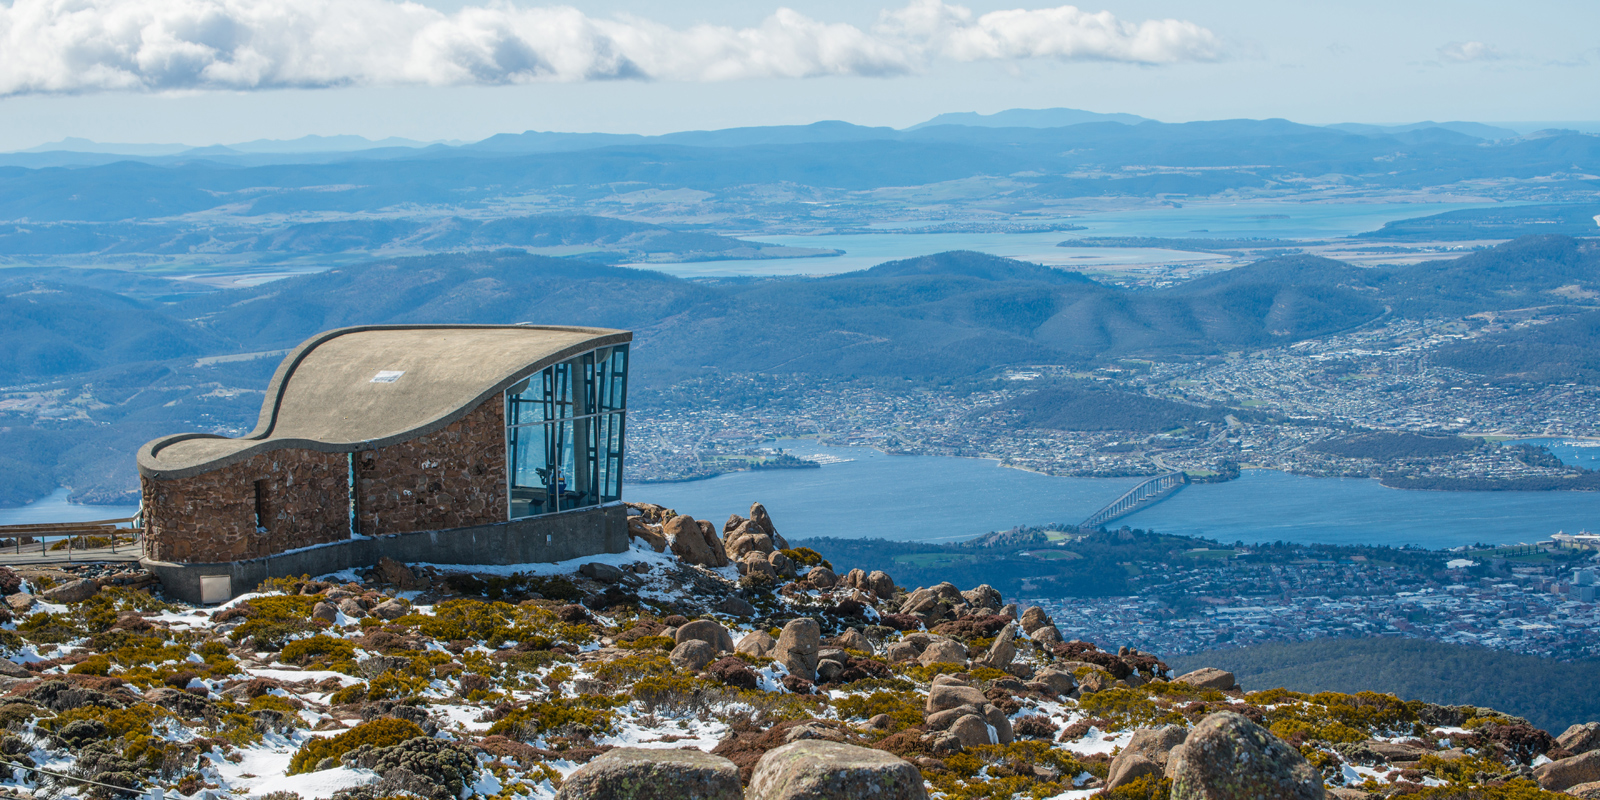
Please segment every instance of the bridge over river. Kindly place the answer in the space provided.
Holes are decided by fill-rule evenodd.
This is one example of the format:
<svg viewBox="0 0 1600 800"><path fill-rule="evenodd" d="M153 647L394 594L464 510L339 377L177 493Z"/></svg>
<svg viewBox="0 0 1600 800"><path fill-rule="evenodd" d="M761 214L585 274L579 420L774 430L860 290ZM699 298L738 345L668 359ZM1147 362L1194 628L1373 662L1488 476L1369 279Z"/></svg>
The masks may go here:
<svg viewBox="0 0 1600 800"><path fill-rule="evenodd" d="M1187 474L1179 469L1142 482L1099 510L1079 524L1079 529L1094 529L1114 520L1137 512L1169 497L1188 484Z"/></svg>

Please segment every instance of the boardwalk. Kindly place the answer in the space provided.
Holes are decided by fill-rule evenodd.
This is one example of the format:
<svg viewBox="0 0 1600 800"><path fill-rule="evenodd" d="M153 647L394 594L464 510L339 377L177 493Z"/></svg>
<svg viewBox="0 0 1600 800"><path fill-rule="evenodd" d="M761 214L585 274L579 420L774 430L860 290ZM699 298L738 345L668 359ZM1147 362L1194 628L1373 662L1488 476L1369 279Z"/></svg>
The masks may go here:
<svg viewBox="0 0 1600 800"><path fill-rule="evenodd" d="M1094 529L1114 520L1136 512L1167 498L1181 489L1188 483L1186 474L1182 471L1173 471L1143 482L1116 499L1079 524L1080 529Z"/></svg>

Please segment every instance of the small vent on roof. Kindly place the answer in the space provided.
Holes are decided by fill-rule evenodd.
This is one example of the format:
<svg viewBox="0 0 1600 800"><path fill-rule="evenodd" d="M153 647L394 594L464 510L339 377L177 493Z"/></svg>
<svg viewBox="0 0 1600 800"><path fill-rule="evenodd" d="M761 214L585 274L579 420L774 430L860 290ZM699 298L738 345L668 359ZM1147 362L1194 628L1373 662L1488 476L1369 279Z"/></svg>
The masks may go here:
<svg viewBox="0 0 1600 800"><path fill-rule="evenodd" d="M381 370L371 380L372 383L395 383L404 373L404 371L388 370Z"/></svg>

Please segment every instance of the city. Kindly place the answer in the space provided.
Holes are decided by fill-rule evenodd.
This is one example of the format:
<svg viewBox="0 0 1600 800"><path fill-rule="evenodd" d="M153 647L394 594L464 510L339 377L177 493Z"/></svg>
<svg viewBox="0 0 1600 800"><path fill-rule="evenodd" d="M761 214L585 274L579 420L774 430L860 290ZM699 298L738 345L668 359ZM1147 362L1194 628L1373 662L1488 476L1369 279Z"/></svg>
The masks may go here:
<svg viewBox="0 0 1600 800"><path fill-rule="evenodd" d="M1316 476L1503 479L1571 477L1580 472L1511 447L1473 446L1438 455L1386 459L1338 454L1318 446L1358 432L1375 430L1484 438L1491 442L1527 437L1584 438L1600 435L1600 388L1583 385L1487 383L1480 377L1428 363L1430 352L1439 346L1534 322L1479 324L1405 321L1268 350L1197 359L1128 361L1092 370L1046 365L1008 371L966 391L857 381L825 384L803 375L724 374L689 381L640 398L630 416L630 479L641 483L704 478L748 463L753 448L780 447L774 440L811 437L832 445L871 446L893 453L996 458L1004 465L1054 475L1096 477L1151 475L1180 468L1199 480L1223 478L1240 468L1258 467ZM1010 402L1056 380L1070 380L1155 398L1235 410L1216 422L1200 421L1170 431L1066 430L1022 427Z"/></svg>

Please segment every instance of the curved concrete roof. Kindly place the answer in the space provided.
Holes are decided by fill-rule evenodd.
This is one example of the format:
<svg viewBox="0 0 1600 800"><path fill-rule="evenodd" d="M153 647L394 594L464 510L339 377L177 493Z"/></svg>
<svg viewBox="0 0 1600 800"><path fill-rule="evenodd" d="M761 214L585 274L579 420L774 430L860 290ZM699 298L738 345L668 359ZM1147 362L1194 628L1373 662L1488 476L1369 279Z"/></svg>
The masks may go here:
<svg viewBox="0 0 1600 800"><path fill-rule="evenodd" d="M153 440L142 447L137 456L140 473L152 478L180 478L202 473L267 451L290 448L343 452L373 449L433 432L455 422L489 398L539 370L587 351L631 341L631 332L596 328L532 326L438 325L357 326L325 332L304 342L284 359L269 385L258 425L253 432L237 440L210 434L182 434Z"/></svg>

